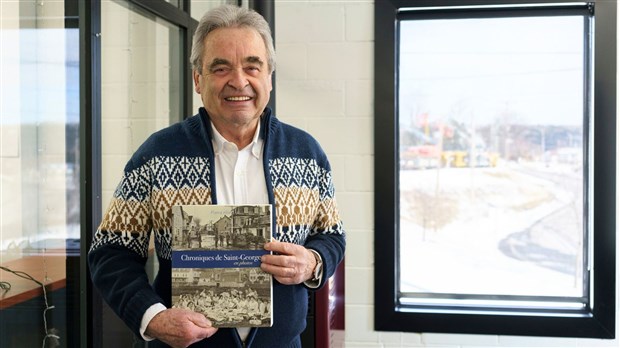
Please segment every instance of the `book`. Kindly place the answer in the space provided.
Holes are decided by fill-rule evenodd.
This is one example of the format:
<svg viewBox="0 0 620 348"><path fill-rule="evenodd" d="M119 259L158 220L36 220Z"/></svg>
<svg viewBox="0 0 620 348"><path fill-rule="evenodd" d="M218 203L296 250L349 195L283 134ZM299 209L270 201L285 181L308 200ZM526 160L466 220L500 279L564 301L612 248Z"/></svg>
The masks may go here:
<svg viewBox="0 0 620 348"><path fill-rule="evenodd" d="M270 204L262 205L177 205L172 207L172 284L172 307L189 309L204 314L212 323L214 327L272 327L272 296L273 284L272 275L260 270L260 257L270 252L264 250L264 243L272 240L272 209Z"/></svg>

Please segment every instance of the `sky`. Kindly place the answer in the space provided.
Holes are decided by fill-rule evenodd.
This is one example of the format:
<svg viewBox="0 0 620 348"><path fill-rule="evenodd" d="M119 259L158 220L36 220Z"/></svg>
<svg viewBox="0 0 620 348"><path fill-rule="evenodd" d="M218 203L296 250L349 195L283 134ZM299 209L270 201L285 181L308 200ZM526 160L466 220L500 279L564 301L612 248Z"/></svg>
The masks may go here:
<svg viewBox="0 0 620 348"><path fill-rule="evenodd" d="M462 122L484 125L491 123L500 116L510 115L514 123L536 125L583 125L584 18L580 16L538 17L421 20L401 21L400 64L400 109L401 124L408 121L409 116L427 112L431 119L455 118Z"/></svg>

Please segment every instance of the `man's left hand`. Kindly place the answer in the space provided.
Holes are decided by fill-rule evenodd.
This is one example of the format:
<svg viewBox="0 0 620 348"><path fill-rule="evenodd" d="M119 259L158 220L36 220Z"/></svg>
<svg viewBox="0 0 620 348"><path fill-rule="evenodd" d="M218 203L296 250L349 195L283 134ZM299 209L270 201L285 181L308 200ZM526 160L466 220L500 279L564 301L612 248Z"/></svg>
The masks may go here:
<svg viewBox="0 0 620 348"><path fill-rule="evenodd" d="M273 275L278 282L289 285L299 284L312 278L314 269L316 266L316 260L312 252L302 246L296 244L283 242L274 241L274 242L265 243L265 249L274 253L271 255L263 255L261 259L262 262L261 267L262 270Z"/></svg>

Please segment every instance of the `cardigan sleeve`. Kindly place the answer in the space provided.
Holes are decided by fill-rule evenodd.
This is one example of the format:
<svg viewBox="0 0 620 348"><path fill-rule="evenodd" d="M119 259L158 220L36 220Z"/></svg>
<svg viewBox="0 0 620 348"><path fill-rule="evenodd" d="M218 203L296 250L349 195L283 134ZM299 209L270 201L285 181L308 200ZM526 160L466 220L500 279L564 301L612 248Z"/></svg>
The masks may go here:
<svg viewBox="0 0 620 348"><path fill-rule="evenodd" d="M344 258L346 243L346 236L337 206L334 187L329 163L325 160L325 168L319 171L318 188L319 192L318 199L319 199L317 213L309 235L305 242L305 246L318 252L323 261L323 269L324 273L319 287L311 290L320 289L335 272L338 265Z"/></svg>
<svg viewBox="0 0 620 348"><path fill-rule="evenodd" d="M148 247L152 226L151 219L150 188L150 176L146 164L132 170L131 162L126 166L124 175L116 190L102 221L94 235L88 259L92 280L106 302L113 310L137 336L142 337L139 333L140 323L144 312L152 305L156 303L165 303L155 292L149 282L145 267L148 255Z"/></svg>
<svg viewBox="0 0 620 348"><path fill-rule="evenodd" d="M153 304L165 302L154 291L150 285L144 268L145 262L141 257L121 246L115 245L106 245L90 251L88 257L93 282L106 302L112 309L125 323L138 338L142 337L139 331L142 318L147 309Z"/></svg>

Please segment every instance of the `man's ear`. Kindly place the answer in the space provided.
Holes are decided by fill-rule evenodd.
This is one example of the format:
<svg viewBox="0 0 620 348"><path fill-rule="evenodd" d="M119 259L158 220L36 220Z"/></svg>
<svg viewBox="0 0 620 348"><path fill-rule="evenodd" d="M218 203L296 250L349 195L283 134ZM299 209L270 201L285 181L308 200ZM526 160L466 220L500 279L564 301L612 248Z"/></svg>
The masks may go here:
<svg viewBox="0 0 620 348"><path fill-rule="evenodd" d="M195 92L199 94L201 93L200 86L200 76L201 76L199 72L195 70L193 70L193 76L194 86Z"/></svg>

